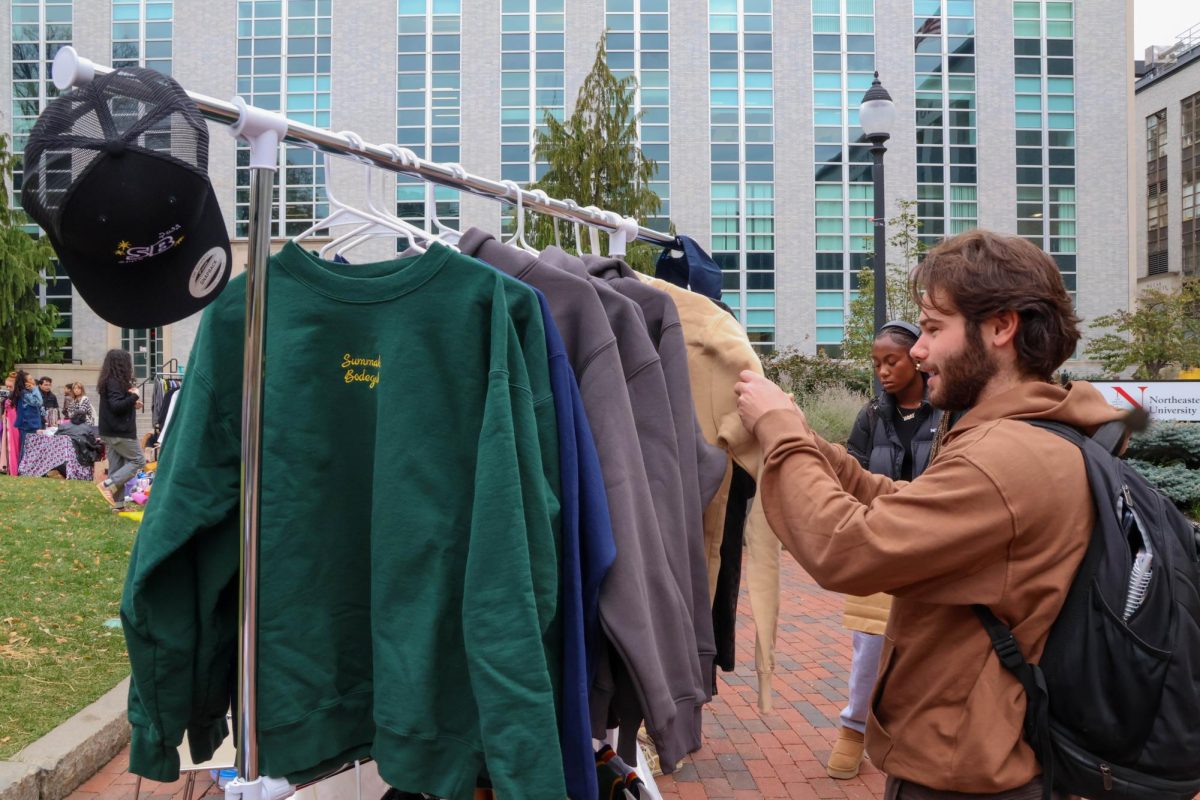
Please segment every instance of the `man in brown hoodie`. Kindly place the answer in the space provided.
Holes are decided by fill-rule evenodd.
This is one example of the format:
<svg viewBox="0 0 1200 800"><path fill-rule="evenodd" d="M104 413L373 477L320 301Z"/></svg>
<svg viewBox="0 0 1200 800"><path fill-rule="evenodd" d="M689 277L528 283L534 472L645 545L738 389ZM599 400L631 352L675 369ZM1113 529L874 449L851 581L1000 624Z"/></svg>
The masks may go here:
<svg viewBox="0 0 1200 800"><path fill-rule="evenodd" d="M986 604L1011 627L1027 659L1036 663L1084 554L1093 525L1093 508L1081 454L1073 444L1020 420L1052 418L1089 432L1119 416L1089 384L1077 383L1065 388L1050 384L1051 373L1074 352L1079 333L1071 299L1051 258L1026 240L976 230L947 240L930 252L911 277L921 308L921 337L910 352L928 374L931 403L948 411L964 411L925 473L910 484L867 473L841 446L829 444L811 431L802 412L773 383L747 372L737 388L742 423L759 438L766 462L760 486L767 518L784 545L823 587L848 594L888 593L895 597L868 725L867 750L875 765L888 774L887 798L913 800L983 797L1019 800L1041 798L1040 768L1021 731L1026 700L1020 682L1002 667L970 604Z"/></svg>

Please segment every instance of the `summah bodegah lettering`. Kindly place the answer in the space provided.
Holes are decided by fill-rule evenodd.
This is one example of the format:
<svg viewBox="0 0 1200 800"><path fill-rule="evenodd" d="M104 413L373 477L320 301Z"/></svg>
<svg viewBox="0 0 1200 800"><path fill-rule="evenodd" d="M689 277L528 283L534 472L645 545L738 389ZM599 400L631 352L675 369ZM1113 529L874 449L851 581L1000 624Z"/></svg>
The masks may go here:
<svg viewBox="0 0 1200 800"><path fill-rule="evenodd" d="M379 356L369 357L358 357L347 353L343 355L341 367L346 370L343 377L344 383L348 384L359 383L366 383L368 388L373 390L378 385L380 378L379 371L381 367L381 360Z"/></svg>

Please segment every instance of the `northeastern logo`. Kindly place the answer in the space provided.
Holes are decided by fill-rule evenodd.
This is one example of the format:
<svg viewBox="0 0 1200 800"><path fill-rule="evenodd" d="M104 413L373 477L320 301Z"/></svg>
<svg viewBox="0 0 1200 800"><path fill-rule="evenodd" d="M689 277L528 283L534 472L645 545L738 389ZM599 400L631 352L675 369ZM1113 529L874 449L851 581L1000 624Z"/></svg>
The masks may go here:
<svg viewBox="0 0 1200 800"><path fill-rule="evenodd" d="M150 245L135 245L126 240L120 241L116 247L114 254L119 257L119 264L134 264L158 256L171 250L183 243L184 235L176 235L181 229L182 225L176 225L171 228L159 234L159 239Z"/></svg>

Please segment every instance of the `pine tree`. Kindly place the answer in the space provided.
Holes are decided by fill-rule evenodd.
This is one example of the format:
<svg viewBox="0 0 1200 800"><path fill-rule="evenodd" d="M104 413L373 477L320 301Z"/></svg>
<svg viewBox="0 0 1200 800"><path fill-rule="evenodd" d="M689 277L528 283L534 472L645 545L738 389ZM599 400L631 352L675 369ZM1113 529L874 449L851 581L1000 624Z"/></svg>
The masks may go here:
<svg viewBox="0 0 1200 800"><path fill-rule="evenodd" d="M563 123L547 112L544 130L537 131L535 151L537 159L548 163L548 169L542 178L531 186L559 199L573 198L582 208L591 205L643 221L658 211L661 201L648 186L655 173L656 163L644 155L638 143L638 121L641 115L633 109L638 84L633 76L617 79L607 66L605 40L602 36L598 45L594 66L581 86L572 115ZM539 249L556 243L553 219L538 215L530 215L526 230L532 229L531 244ZM657 247L634 241L629 245L626 259L635 269L650 273L659 251ZM558 240L565 249L575 250L574 226L558 220ZM601 251L607 254L607 237L601 236ZM581 225L581 235L587 243L586 229Z"/></svg>
<svg viewBox="0 0 1200 800"><path fill-rule="evenodd" d="M910 273L928 247L919 237L921 223L915 213L916 201L898 200L900 214L888 220L889 240L889 252L898 252L902 259L887 263L887 320L901 319L917 325L920 310L910 293L908 279ZM858 295L851 301L845 332L843 356L848 359L869 362L874 338L874 274L871 268L860 270L858 277Z"/></svg>
<svg viewBox="0 0 1200 800"><path fill-rule="evenodd" d="M9 202L9 188L15 157L10 153L8 135L0 135L0 374L5 374L21 361L58 361L60 356L54 332L58 319L58 311L53 305L41 306L37 291L54 272L54 254L46 238L33 238L22 226L24 214L13 209Z"/></svg>

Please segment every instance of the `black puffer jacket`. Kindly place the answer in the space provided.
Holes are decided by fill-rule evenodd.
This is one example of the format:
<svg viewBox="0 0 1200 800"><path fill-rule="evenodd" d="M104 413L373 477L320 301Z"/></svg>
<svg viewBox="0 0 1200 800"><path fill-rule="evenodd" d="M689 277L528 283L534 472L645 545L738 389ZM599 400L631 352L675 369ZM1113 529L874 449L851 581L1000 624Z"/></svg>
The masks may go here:
<svg viewBox="0 0 1200 800"><path fill-rule="evenodd" d="M847 451L871 472L899 479L904 459L904 447L894 427L893 420L895 401L891 395L883 393L864 406L857 417L847 443ZM914 478L922 472L928 464L942 413L923 400L921 413L925 422L913 435L911 446Z"/></svg>

